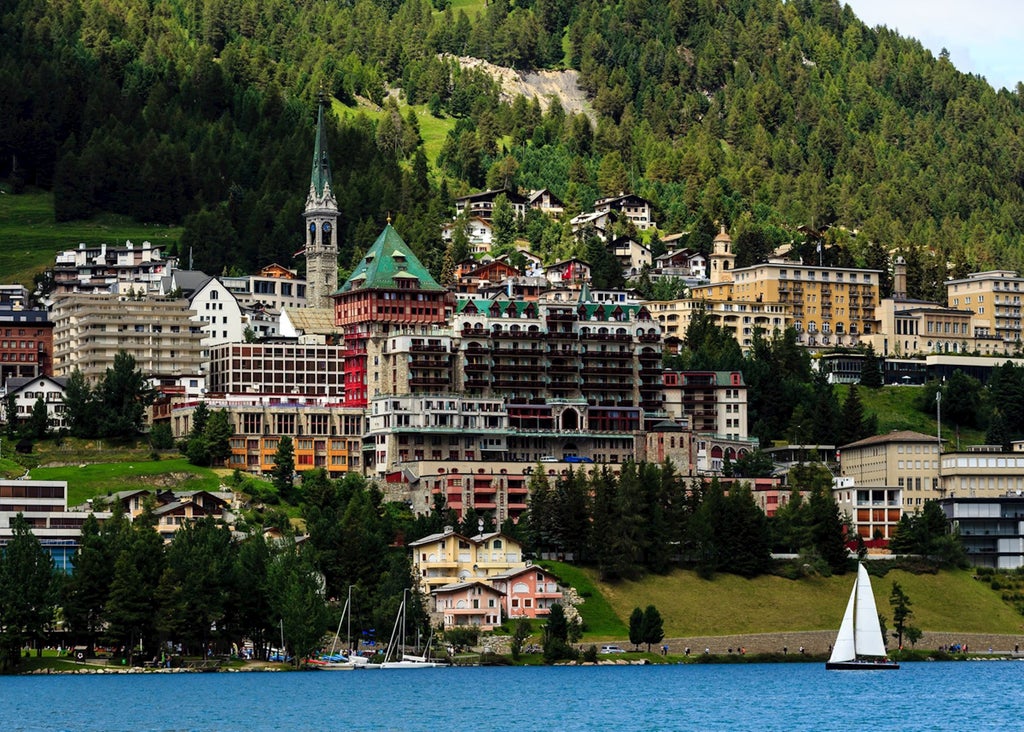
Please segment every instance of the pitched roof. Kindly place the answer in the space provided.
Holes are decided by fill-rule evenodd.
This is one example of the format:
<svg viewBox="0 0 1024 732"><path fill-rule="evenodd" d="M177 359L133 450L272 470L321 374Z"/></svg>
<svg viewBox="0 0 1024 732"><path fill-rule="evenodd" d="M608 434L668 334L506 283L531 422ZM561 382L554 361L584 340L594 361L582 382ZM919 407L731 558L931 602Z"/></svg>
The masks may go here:
<svg viewBox="0 0 1024 732"><path fill-rule="evenodd" d="M331 188L331 176L327 146L326 133L324 127L324 100L322 96L319 102L316 135L312 165L311 186L315 191L317 196L322 197L326 188Z"/></svg>
<svg viewBox="0 0 1024 732"><path fill-rule="evenodd" d="M287 307L283 309L282 315L286 315L289 321L296 330L309 335L317 334L324 335L336 333L338 329L335 325L333 308L314 308L310 307L304 308Z"/></svg>
<svg viewBox="0 0 1024 732"><path fill-rule="evenodd" d="M885 434L872 436L846 445L840 446L839 450L844 450L854 448L866 447L871 445L902 442L935 442L937 437L910 430L895 430Z"/></svg>
<svg viewBox="0 0 1024 732"><path fill-rule="evenodd" d="M389 222L380 235L361 260L345 283L339 288L338 293L346 293L356 289L397 289L396 279L412 278L418 280L420 291L442 291L446 290L432 276Z"/></svg>

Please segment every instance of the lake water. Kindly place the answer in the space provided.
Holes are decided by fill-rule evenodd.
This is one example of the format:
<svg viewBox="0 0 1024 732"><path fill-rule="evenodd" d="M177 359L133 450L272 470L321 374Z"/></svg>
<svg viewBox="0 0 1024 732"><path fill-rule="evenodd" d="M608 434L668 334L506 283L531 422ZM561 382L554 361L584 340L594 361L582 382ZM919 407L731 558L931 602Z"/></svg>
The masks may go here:
<svg viewBox="0 0 1024 732"><path fill-rule="evenodd" d="M825 672L822 664L693 665L630 667L462 668L343 672L175 674L0 677L0 728L8 732L98 731L357 730L376 731L545 730L851 730L881 728L902 730L992 730L1021 728L1020 700L1024 687L1024 662L909 663L896 672Z"/></svg>

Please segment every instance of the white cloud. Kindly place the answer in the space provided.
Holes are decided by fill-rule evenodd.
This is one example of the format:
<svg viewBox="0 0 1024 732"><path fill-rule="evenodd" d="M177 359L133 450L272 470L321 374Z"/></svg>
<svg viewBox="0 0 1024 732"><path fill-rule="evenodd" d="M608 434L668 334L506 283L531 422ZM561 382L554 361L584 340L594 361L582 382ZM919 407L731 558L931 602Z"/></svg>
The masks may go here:
<svg viewBox="0 0 1024 732"><path fill-rule="evenodd" d="M884 25L904 36L915 38L937 55L942 48L946 48L954 65L962 71L981 74L996 88L1004 86L1013 90L1018 81L1024 80L1024 18L1020 17L1021 7L1019 0L912 0L845 0L860 19L870 26Z"/></svg>

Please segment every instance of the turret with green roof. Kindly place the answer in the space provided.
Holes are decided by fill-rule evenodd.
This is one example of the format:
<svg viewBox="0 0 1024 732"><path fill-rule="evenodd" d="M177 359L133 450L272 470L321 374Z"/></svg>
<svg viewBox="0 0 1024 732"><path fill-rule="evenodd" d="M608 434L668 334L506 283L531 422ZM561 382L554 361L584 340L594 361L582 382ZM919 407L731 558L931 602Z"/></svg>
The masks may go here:
<svg viewBox="0 0 1024 732"><path fill-rule="evenodd" d="M339 289L337 294L342 294L358 289L413 289L421 291L442 292L446 289L436 281L389 222L376 240L367 251L348 279ZM415 280L417 283L400 284L401 280Z"/></svg>

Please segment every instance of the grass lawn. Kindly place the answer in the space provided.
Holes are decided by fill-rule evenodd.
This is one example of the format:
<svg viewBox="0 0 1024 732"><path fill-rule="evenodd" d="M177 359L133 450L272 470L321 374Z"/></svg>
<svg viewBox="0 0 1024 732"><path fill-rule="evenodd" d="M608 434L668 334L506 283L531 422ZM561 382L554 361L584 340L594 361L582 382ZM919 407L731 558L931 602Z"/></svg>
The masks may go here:
<svg viewBox="0 0 1024 732"><path fill-rule="evenodd" d="M638 582L600 583L594 571L545 562L560 577L581 591L593 593L580 608L589 627L584 643L607 638L622 638L628 635L628 617L634 608L655 604L663 618L666 637L837 629L845 608L855 575L790 580L769 575L750 580L727 574L716 575L713 580L703 580L691 571L678 570L665 577L651 575ZM892 617L888 598L894 581L898 581L913 603L913 625L932 632L1020 633L1022 617L986 584L975 580L971 571L942 572L936 575L917 575L895 570L882 577L873 577L872 583L880 613ZM596 620L591 624L591 614L596 610Z"/></svg>
<svg viewBox="0 0 1024 732"><path fill-rule="evenodd" d="M141 224L124 217L106 214L90 220L58 223L54 220L53 197L49 192L30 191L19 195L0 193L0 266L0 284L20 283L31 286L33 275L53 265L55 253L77 247L78 243L122 245L129 239L137 244L148 241L165 246L180 239L181 228Z"/></svg>
<svg viewBox="0 0 1024 732"><path fill-rule="evenodd" d="M68 481L68 506L79 505L96 495L107 494L123 490L164 488L176 490L218 490L221 481L213 470L192 465L183 458L154 461L141 461L85 464L56 467L32 468L30 478L38 480Z"/></svg>
<svg viewBox="0 0 1024 732"><path fill-rule="evenodd" d="M915 404L923 388L916 386L887 386L879 389L873 389L858 387L858 393L866 413L878 415L878 434L884 434L894 430L912 430L928 435L937 435L937 423L935 409L928 413L918 411ZM984 431L960 428L959 439L962 446L984 443ZM954 426L943 421L943 436L947 443L947 449L956 449L956 437ZM837 395L841 404L845 400L848 390L847 385L837 385Z"/></svg>
<svg viewBox="0 0 1024 732"><path fill-rule="evenodd" d="M454 129L456 120L450 117L438 118L431 115L426 105L411 105L416 113L420 129L420 133L424 143L424 149L431 171L436 167L436 161L447 135L450 130ZM335 101L332 109L339 118L351 118L361 113L371 120L379 120L383 113L370 106L361 105L357 107L350 107ZM411 106L399 101L399 108L404 118Z"/></svg>
<svg viewBox="0 0 1024 732"><path fill-rule="evenodd" d="M628 626L623 618L627 620L632 608L624 615L608 599L609 585L599 585L590 571L568 564L550 561L544 561L539 563L559 577L565 583L576 589L579 594L584 598L584 602L578 608L584 620L587 639L614 638L621 638L628 635Z"/></svg>

